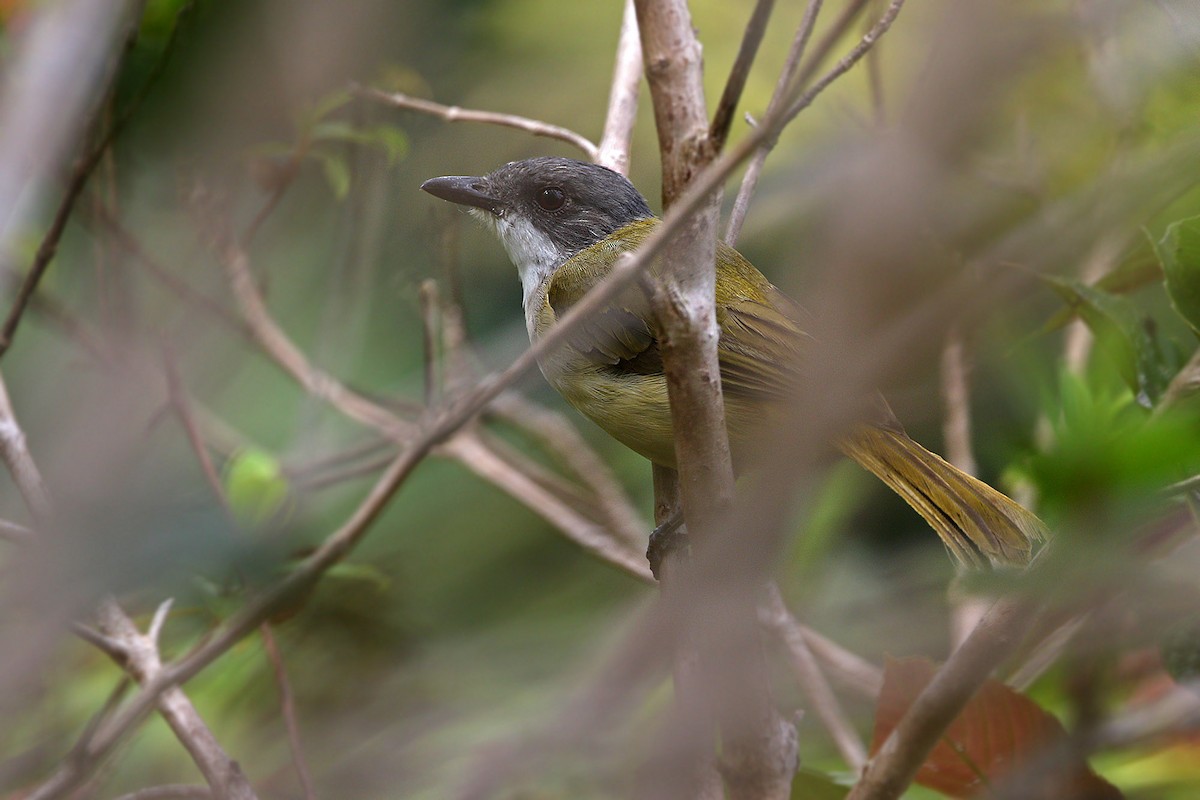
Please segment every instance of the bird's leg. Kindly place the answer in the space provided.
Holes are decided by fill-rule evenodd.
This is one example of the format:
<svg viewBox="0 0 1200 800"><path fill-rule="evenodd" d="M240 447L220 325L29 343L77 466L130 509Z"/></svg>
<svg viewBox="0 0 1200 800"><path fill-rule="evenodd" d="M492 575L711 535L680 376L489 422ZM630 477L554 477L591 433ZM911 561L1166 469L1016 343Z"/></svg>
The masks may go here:
<svg viewBox="0 0 1200 800"><path fill-rule="evenodd" d="M690 552L690 548L684 523L682 510L677 508L668 519L654 529L650 535L646 554L652 573L656 579L661 580L661 566L667 556L676 553L686 555Z"/></svg>

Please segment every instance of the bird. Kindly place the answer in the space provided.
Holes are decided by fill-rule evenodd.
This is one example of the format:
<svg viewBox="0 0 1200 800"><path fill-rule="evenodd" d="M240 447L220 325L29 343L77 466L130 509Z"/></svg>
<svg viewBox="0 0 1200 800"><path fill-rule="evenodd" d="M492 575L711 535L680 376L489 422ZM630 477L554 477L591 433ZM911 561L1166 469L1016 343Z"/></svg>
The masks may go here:
<svg viewBox="0 0 1200 800"><path fill-rule="evenodd" d="M661 224L640 192L622 175L602 165L568 158L545 156L510 162L482 176L447 176L428 179L419 188L433 196L464 207L498 236L521 280L526 325L531 342L536 342L626 254L635 250ZM676 468L672 424L658 332L646 285L634 285L603 309L584 320L566 342L538 362L548 382L575 408L620 442L658 465ZM902 497L938 534L953 560L962 568L1025 566L1048 533L1039 517L984 482L960 470L910 438L889 409L877 418L856 424L836 439L836 446ZM803 330L801 309L733 247L717 242L715 298L719 331L718 358L730 446L739 473L761 420L775 416L795 394L803 354L813 341Z"/></svg>

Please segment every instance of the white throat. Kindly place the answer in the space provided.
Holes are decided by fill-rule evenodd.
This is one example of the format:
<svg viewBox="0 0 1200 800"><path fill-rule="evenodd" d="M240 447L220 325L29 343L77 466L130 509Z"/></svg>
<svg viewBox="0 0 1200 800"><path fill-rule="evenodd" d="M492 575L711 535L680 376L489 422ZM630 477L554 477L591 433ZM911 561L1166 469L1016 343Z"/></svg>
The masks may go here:
<svg viewBox="0 0 1200 800"><path fill-rule="evenodd" d="M536 228L528 218L505 216L498 217L481 209L470 209L471 213L494 229L518 271L523 291L523 300L528 322L530 313L530 304L540 288L559 266L566 261L570 254L560 248L544 233Z"/></svg>

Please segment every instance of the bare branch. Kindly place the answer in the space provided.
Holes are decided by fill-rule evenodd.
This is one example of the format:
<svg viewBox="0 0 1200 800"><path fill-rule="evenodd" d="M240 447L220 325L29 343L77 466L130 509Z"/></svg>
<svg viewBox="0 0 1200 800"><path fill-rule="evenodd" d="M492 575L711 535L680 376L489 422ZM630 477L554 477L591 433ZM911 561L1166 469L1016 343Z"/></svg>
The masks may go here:
<svg viewBox="0 0 1200 800"><path fill-rule="evenodd" d="M830 687L806 641L804 632L785 607L777 587L773 585L768 588L768 596L762 612L765 624L774 630L785 647L793 673L850 769L857 774L868 759L866 748Z"/></svg>
<svg viewBox="0 0 1200 800"><path fill-rule="evenodd" d="M427 279L419 285L419 297L423 337L422 342L424 379L423 384L425 406L432 406L441 392L437 377L437 345L439 338L439 326L437 317L440 304L436 281Z"/></svg>
<svg viewBox="0 0 1200 800"><path fill-rule="evenodd" d="M970 367L964 335L959 325L954 324L947 330L942 350L940 367L942 400L944 412L942 429L947 460L966 474L977 475L977 467L972 444L970 398ZM953 606L951 622L951 641L956 645L965 640L986 612L988 605L986 599L957 593L952 585L950 595Z"/></svg>
<svg viewBox="0 0 1200 800"><path fill-rule="evenodd" d="M709 132L714 148L718 151L723 148L727 138L748 77L767 27L776 0L758 0L747 24L739 50L713 117Z"/></svg>
<svg viewBox="0 0 1200 800"><path fill-rule="evenodd" d="M443 450L457 458L463 465L508 492L548 520L573 541L602 560L613 564L646 582L653 581L644 557L607 529L581 516L558 498L510 467L471 433L463 433L443 444Z"/></svg>
<svg viewBox="0 0 1200 800"><path fill-rule="evenodd" d="M168 598L161 603L156 609L152 619L147 629L146 637L153 643L157 645L162 630L173 604L173 598Z"/></svg>
<svg viewBox="0 0 1200 800"><path fill-rule="evenodd" d="M612 531L632 546L643 546L648 526L632 506L625 492L608 466L587 443L576 428L560 414L537 404L515 392L504 392L490 405L489 411L518 428L541 444L593 493L604 519Z"/></svg>
<svg viewBox="0 0 1200 800"><path fill-rule="evenodd" d="M293 693L284 662L269 622L263 622L259 628L267 655L273 670L279 694L281 710L287 731L292 760L304 797L308 800L315 800L316 796L312 777L303 753L298 720Z"/></svg>
<svg viewBox="0 0 1200 800"><path fill-rule="evenodd" d="M0 540L4 540L16 543L27 543L32 541L36 536L35 532L31 529L22 525L6 520L0 519Z"/></svg>
<svg viewBox="0 0 1200 800"><path fill-rule="evenodd" d="M53 529L50 494L42 478L41 473L28 450L25 435L15 416L4 380L0 374L0 457L7 467L35 523L43 534Z"/></svg>
<svg viewBox="0 0 1200 800"><path fill-rule="evenodd" d="M995 603L969 637L951 655L916 699L869 763L861 778L846 800L891 800L901 796L942 734L998 664L1014 652L1036 620L1036 607L1028 601L1003 599Z"/></svg>
<svg viewBox="0 0 1200 800"><path fill-rule="evenodd" d="M763 576L735 569L704 578L723 582L721 608L689 608L700 580L683 558L662 574L663 601L691 613L681 613L678 622L683 628L676 651L675 680L679 714L686 726L703 729L716 722L721 734L720 770L730 798L788 798L796 764L796 729L780 717L771 698L766 662L758 636L754 594ZM719 335L715 299L717 279L716 234L721 192L716 188L698 203L683 233L664 254L662 274L652 298L669 397L676 459L684 516L690 533L703 545L718 539L733 507L733 474L717 354ZM635 0L661 153L664 208L671 209L719 151L708 130L700 49L685 0L658 2ZM711 751L699 751L700 764L688 770L694 780L704 780Z"/></svg>
<svg viewBox="0 0 1200 800"><path fill-rule="evenodd" d="M203 438L191 412L188 394L182 383L173 357L164 347L163 354L163 362L167 380L168 394L168 402L178 418L191 448L196 457L211 492L227 516L233 520L227 497L222 483Z"/></svg>
<svg viewBox="0 0 1200 800"><path fill-rule="evenodd" d="M947 460L966 473L973 475L978 472L972 446L971 433L969 366L962 331L955 325L948 331L942 353L941 366L941 390L944 409L943 432Z"/></svg>
<svg viewBox="0 0 1200 800"><path fill-rule="evenodd" d="M253 800L256 796L237 763L227 755L182 690L175 687L166 690L158 697L157 704L160 713L189 753L216 795L233 800ZM118 662L139 683L144 685L153 682L162 671L162 663L153 637L141 634L133 623L112 600L101 603L98 618L103 634L119 642L125 657ZM36 792L30 797L53 797L58 795Z"/></svg>
<svg viewBox="0 0 1200 800"><path fill-rule="evenodd" d="M83 783L99 765L163 698L215 660L308 587L324 572L343 558L358 542L414 467L427 455L432 444L430 440L418 440L400 454L378 481L349 519L294 571L270 589L255 597L187 655L174 664L159 669L143 683L139 693L80 747L81 757L61 766L53 776L28 796L28 800L48 800L61 797Z"/></svg>
<svg viewBox="0 0 1200 800"><path fill-rule="evenodd" d="M882 48L877 45L868 52L865 58L873 115L873 123L880 128L885 124L886 118L885 91L882 73ZM878 7L878 0L876 0L875 6Z"/></svg>
<svg viewBox="0 0 1200 800"><path fill-rule="evenodd" d="M662 193L664 209L669 209L698 172L710 162L716 153L708 136L708 122L703 88L701 47L695 35L687 5L683 0L669 0L662 2L635 0L646 74L652 97L662 163L663 182ZM712 258L700 263L712 263Z"/></svg>
<svg viewBox="0 0 1200 800"><path fill-rule="evenodd" d="M118 135L122 132L145 96L157 81L172 52L179 20L192 8L190 2L178 12L174 28L164 48L162 56L148 77L139 93L95 145L74 163L64 192L50 225L42 239L0 331L0 358L7 352L22 318L42 278L52 262L75 205L89 179ZM101 83L102 89L82 130L86 133L96 128L104 117L108 97L118 74L125 48L119 48L110 59ZM116 40L122 43L133 40L138 30L146 0L134 0L127 9L124 34Z"/></svg>
<svg viewBox="0 0 1200 800"><path fill-rule="evenodd" d="M102 226L119 247L145 268L148 274L191 307L200 309L226 325L228 329L241 336L247 337L251 335L247 327L235 312L220 302L193 287L159 262L105 204L96 204L89 213L83 216L84 225L93 219Z"/></svg>
<svg viewBox="0 0 1200 800"><path fill-rule="evenodd" d="M633 0L626 0L624 8L604 129L595 158L595 162L628 176L632 135L637 113L639 89L643 70L641 46Z"/></svg>
<svg viewBox="0 0 1200 800"><path fill-rule="evenodd" d="M375 88L353 85L350 90L356 95L398 108L410 110L438 117L448 122L469 122L496 125L524 131L534 135L558 140L574 146L583 152L588 160L596 161L600 148L585 137L569 129L528 118L515 115L461 108L457 106L449 106L399 93L389 93Z"/></svg>
<svg viewBox="0 0 1200 800"><path fill-rule="evenodd" d="M795 625L813 654L823 663L828 674L832 677L843 687L869 699L877 699L881 691L883 682L882 671L879 667L791 617L787 624Z"/></svg>
<svg viewBox="0 0 1200 800"><path fill-rule="evenodd" d="M876 43L891 27L904 4L904 0L890 0L888 7L878 20L863 36L856 46L829 71L798 97L791 105L785 116L789 121L810 105L826 88L844 74L866 55Z"/></svg>
<svg viewBox="0 0 1200 800"><path fill-rule="evenodd" d="M290 339L270 314L249 270L248 256L242 246L226 236L218 234L215 248L225 270L244 319L261 347L310 394L333 405L349 417L377 429L398 441L410 435L413 427L373 402L346 387L335 378L311 364L307 357Z"/></svg>
<svg viewBox="0 0 1200 800"><path fill-rule="evenodd" d="M125 648L121 642L82 623L72 623L71 629L80 638L92 645L118 663L123 663L126 657Z"/></svg>
<svg viewBox="0 0 1200 800"><path fill-rule="evenodd" d="M868 0L851 0L820 41L809 58L803 59L818 15L822 7L822 0L809 0L766 112L768 116L779 113L790 96L806 85L837 42L850 27L856 17L866 7ZM738 238L766 158L775 145L775 137L768 137L749 163L731 213L724 240L732 246ZM792 119L788 117L781 126Z"/></svg>

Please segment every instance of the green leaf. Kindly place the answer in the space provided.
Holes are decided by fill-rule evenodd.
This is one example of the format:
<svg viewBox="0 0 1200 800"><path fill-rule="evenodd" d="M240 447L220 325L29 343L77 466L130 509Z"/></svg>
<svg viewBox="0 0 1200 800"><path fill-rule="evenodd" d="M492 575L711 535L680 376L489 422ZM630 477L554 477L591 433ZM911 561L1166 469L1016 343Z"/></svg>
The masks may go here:
<svg viewBox="0 0 1200 800"><path fill-rule="evenodd" d="M328 569L325 576L329 579L345 581L350 584L357 584L365 588L378 592L386 591L391 585L391 579L386 573L374 565L361 563L341 562Z"/></svg>
<svg viewBox="0 0 1200 800"><path fill-rule="evenodd" d="M1154 243L1148 240L1141 240L1127 252L1115 266L1090 286L1117 295L1126 295L1163 278L1163 271L1154 249ZM1042 326L1036 335L1044 335L1060 329L1076 317L1075 311L1070 308L1065 308L1056 313Z"/></svg>
<svg viewBox="0 0 1200 800"><path fill-rule="evenodd" d="M1146 502L1154 503L1163 486L1196 472L1200 443L1200 429L1194 409L1175 408L1153 415L1136 403L1131 393L1110 383L1091 388L1085 378L1062 369L1057 395L1047 398L1046 410L1054 433L1042 451L1028 462L1029 474L1038 486L1042 509L1051 516L1067 513L1102 513L1111 524L1111 533L1096 531L1086 535L1119 537L1124 529L1114 521L1118 514L1146 514Z"/></svg>
<svg viewBox="0 0 1200 800"><path fill-rule="evenodd" d="M408 142L406 135L399 129L393 126L383 125L366 128L357 128L350 124L342 121L324 121L314 126L310 134L314 141L339 141L380 148L384 153L389 165L393 165L407 154Z"/></svg>
<svg viewBox="0 0 1200 800"><path fill-rule="evenodd" d="M1167 292L1175 309L1195 331L1200 332L1200 216L1178 220L1168 226L1163 237L1154 247L1163 270Z"/></svg>
<svg viewBox="0 0 1200 800"><path fill-rule="evenodd" d="M351 102L352 96L348 90L338 90L319 99L310 107L301 112L299 123L301 128L311 128L326 117Z"/></svg>
<svg viewBox="0 0 1200 800"><path fill-rule="evenodd" d="M321 152L314 152L313 155L321 160L323 171L333 193L338 200L344 199L349 192L351 181L350 169L346 159L338 155Z"/></svg>
<svg viewBox="0 0 1200 800"><path fill-rule="evenodd" d="M406 134L399 128L389 125L378 125L366 131L370 138L383 149L389 165L393 165L405 157L408 150L408 140Z"/></svg>
<svg viewBox="0 0 1200 800"><path fill-rule="evenodd" d="M249 447L235 454L225 467L224 488L231 511L239 521L249 525L259 525L273 517L282 507L288 493L288 482L277 459L267 452Z"/></svg>
<svg viewBox="0 0 1200 800"><path fill-rule="evenodd" d="M356 128L349 122L342 120L324 120L313 126L310 133L312 139L318 141L322 140L349 141L359 143L363 142L366 138L363 132Z"/></svg>
<svg viewBox="0 0 1200 800"><path fill-rule="evenodd" d="M1145 407L1153 407L1170 381L1174 370L1167 364L1155 333L1128 299L1114 295L1076 280L1042 276L1093 332L1101 349L1113 360L1122 378L1133 392L1138 402Z"/></svg>

